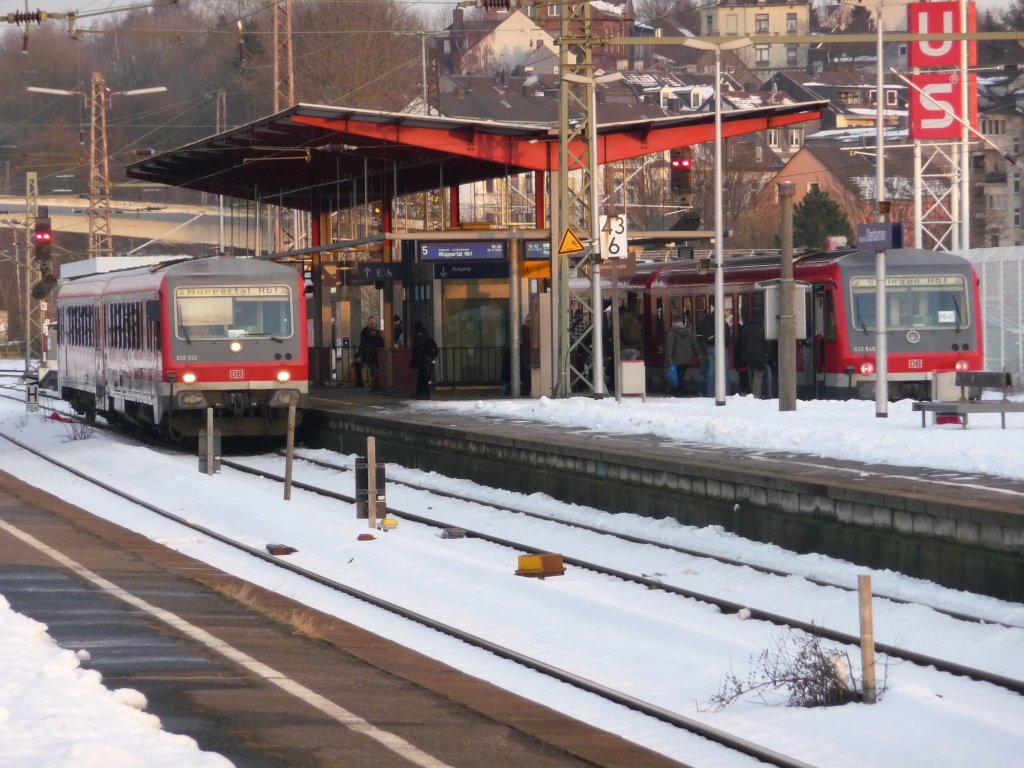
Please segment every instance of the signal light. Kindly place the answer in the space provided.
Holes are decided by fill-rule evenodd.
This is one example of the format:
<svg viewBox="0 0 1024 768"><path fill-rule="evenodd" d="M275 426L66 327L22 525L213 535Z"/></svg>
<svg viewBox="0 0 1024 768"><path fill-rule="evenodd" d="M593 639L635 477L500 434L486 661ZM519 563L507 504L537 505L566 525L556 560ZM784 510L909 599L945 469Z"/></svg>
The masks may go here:
<svg viewBox="0 0 1024 768"><path fill-rule="evenodd" d="M956 371L967 371L969 368L969 363L964 360L958 360L954 366Z"/></svg>
<svg viewBox="0 0 1024 768"><path fill-rule="evenodd" d="M692 163L689 148L670 150L670 191L673 203L678 205L685 206L691 205L692 181L690 175Z"/></svg>
<svg viewBox="0 0 1024 768"><path fill-rule="evenodd" d="M37 216L32 241L37 248L41 246L48 247L52 242L52 226L50 218L45 216Z"/></svg>
<svg viewBox="0 0 1024 768"><path fill-rule="evenodd" d="M875 367L874 363L870 362L863 362L860 367L860 373L863 375L871 375L875 373Z"/></svg>

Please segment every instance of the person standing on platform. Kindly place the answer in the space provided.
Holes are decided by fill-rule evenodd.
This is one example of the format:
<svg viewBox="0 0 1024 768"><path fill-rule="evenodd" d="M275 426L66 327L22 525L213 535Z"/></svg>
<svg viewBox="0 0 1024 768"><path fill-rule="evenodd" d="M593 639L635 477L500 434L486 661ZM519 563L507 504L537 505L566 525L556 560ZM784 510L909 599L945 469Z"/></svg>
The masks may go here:
<svg viewBox="0 0 1024 768"><path fill-rule="evenodd" d="M363 366L364 377L371 391L379 390L378 367L378 351L384 347L384 336L377 327L376 317L371 315L367 319L367 325L361 330L358 354Z"/></svg>
<svg viewBox="0 0 1024 768"><path fill-rule="evenodd" d="M619 306L619 315L620 360L636 360L640 358L640 351L642 344L642 332L639 319L624 306Z"/></svg>
<svg viewBox="0 0 1024 768"><path fill-rule="evenodd" d="M768 346L765 338L764 327L759 317L753 316L743 327L743 334L742 339L745 358L748 370L751 392L755 398L760 399L766 396L770 398L770 391L766 394L762 391L766 369L769 361Z"/></svg>
<svg viewBox="0 0 1024 768"><path fill-rule="evenodd" d="M423 322L416 320L413 327L412 352L409 367L416 370L416 384L415 395L417 399L430 399L430 391L431 373L439 352L436 342L426 331Z"/></svg>
<svg viewBox="0 0 1024 768"><path fill-rule="evenodd" d="M393 317L393 327L392 342L395 349L403 347L405 342L404 333L404 327L400 316L396 314Z"/></svg>
<svg viewBox="0 0 1024 768"><path fill-rule="evenodd" d="M683 395L685 391L684 381L686 372L694 358L701 359L701 349L690 326L690 317L688 311L684 316L673 324L667 335L665 344L666 356L666 366L675 366L678 378L676 387L672 394L679 396Z"/></svg>
<svg viewBox="0 0 1024 768"><path fill-rule="evenodd" d="M709 301L707 311L699 323L697 330L697 338L703 347L704 351L701 370L701 382L704 395L708 397L715 397L715 375L716 357L715 336L716 332L715 325L715 308L714 303ZM724 327L725 333L725 346L729 345L729 327L726 323Z"/></svg>

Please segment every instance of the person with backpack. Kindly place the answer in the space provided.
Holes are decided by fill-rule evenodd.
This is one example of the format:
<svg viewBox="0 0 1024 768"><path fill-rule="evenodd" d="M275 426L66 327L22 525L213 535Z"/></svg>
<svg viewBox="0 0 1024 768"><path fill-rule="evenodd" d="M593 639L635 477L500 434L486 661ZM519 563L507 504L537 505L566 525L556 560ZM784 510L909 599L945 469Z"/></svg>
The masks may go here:
<svg viewBox="0 0 1024 768"><path fill-rule="evenodd" d="M436 342L426 331L423 323L417 319L413 326L412 352L409 367L416 370L416 382L415 395L417 399L430 399L430 385L432 368L438 356L439 352Z"/></svg>
<svg viewBox="0 0 1024 768"><path fill-rule="evenodd" d="M671 327L665 339L666 369L669 373L667 379L672 380L670 366L674 367L676 371L675 384L674 388L670 388L670 393L679 396L684 394L684 388L685 374L694 359L701 359L701 349L690 326L690 314L687 310L682 319L676 320Z"/></svg>

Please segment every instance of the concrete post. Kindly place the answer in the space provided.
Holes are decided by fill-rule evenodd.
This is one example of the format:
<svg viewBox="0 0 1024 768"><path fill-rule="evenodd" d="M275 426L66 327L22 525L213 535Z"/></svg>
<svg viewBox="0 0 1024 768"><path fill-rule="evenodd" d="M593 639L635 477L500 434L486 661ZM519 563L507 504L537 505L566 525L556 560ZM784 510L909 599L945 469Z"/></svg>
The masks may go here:
<svg viewBox="0 0 1024 768"><path fill-rule="evenodd" d="M781 239L782 243L781 264L780 304L778 351L779 397L779 411L796 411L796 338L794 300L793 259L793 203L795 188L793 183L787 181L778 184L781 214Z"/></svg>

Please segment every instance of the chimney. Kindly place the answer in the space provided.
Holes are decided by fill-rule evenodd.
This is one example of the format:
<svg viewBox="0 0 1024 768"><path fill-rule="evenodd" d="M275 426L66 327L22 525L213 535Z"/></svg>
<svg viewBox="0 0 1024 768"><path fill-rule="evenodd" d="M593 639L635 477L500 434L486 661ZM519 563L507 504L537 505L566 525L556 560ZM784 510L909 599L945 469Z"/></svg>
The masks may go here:
<svg viewBox="0 0 1024 768"><path fill-rule="evenodd" d="M464 20L464 10L459 7L453 8L453 15L452 30L458 30L463 28Z"/></svg>

